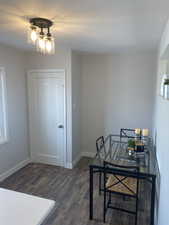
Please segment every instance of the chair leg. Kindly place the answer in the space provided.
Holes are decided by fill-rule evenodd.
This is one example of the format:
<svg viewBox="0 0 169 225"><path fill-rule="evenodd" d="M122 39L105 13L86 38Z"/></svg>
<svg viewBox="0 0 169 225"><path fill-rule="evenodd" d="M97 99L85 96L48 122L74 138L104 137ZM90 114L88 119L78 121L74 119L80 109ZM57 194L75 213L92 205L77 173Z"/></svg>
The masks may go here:
<svg viewBox="0 0 169 225"><path fill-rule="evenodd" d="M106 196L107 194L105 190L104 191L104 201L103 214L103 221L105 224L106 220Z"/></svg>
<svg viewBox="0 0 169 225"><path fill-rule="evenodd" d="M108 203L111 204L111 192L109 192L109 198Z"/></svg>
<svg viewBox="0 0 169 225"><path fill-rule="evenodd" d="M138 196L136 199L136 210L135 221L135 225L137 225L138 212Z"/></svg>
<svg viewBox="0 0 169 225"><path fill-rule="evenodd" d="M99 195L101 195L102 181L102 174L103 173L99 172Z"/></svg>

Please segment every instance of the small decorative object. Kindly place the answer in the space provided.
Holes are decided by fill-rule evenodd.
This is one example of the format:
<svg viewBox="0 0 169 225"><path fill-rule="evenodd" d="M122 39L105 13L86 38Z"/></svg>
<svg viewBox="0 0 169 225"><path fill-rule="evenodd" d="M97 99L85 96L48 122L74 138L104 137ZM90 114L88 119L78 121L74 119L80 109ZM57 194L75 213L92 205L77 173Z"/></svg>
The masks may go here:
<svg viewBox="0 0 169 225"><path fill-rule="evenodd" d="M141 139L141 134L142 132L140 128L136 128L135 131L135 140Z"/></svg>
<svg viewBox="0 0 169 225"><path fill-rule="evenodd" d="M135 145L135 149L136 153L139 152L144 152L144 143L141 141L136 141Z"/></svg>
<svg viewBox="0 0 169 225"><path fill-rule="evenodd" d="M127 149L130 156L133 155L135 148L135 140L129 139L128 142L128 148Z"/></svg>
<svg viewBox="0 0 169 225"><path fill-rule="evenodd" d="M164 99L169 99L169 78L168 78L164 80Z"/></svg>
<svg viewBox="0 0 169 225"><path fill-rule="evenodd" d="M149 135L149 130L147 129L143 129L142 132L142 136L144 137L148 137Z"/></svg>
<svg viewBox="0 0 169 225"><path fill-rule="evenodd" d="M141 129L140 128L136 128L135 130L135 134L138 135L142 134L141 133Z"/></svg>

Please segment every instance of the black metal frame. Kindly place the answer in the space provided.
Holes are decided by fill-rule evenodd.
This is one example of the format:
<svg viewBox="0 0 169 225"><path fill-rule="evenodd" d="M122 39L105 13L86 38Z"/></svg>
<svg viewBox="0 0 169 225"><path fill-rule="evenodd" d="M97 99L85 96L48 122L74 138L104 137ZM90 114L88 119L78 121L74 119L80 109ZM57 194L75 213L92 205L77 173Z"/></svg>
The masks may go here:
<svg viewBox="0 0 169 225"><path fill-rule="evenodd" d="M106 156L105 142L104 137L103 136L99 136L101 137L97 138L96 143L96 151L97 149L96 157L99 156L101 149L104 148L104 153Z"/></svg>
<svg viewBox="0 0 169 225"><path fill-rule="evenodd" d="M40 28L48 28L52 26L53 24L54 23L50 20L45 18L35 17L37 18L32 18L30 19L30 23L34 26L36 26Z"/></svg>
<svg viewBox="0 0 169 225"><path fill-rule="evenodd" d="M131 132L135 132L135 129L123 128L121 128L120 131L120 138L124 137L131 138L135 138L135 135L131 135L127 133L128 131Z"/></svg>
<svg viewBox="0 0 169 225"><path fill-rule="evenodd" d="M101 137L97 138L96 143L96 150L97 152L95 157L99 157L100 160L100 151L103 149L101 148L105 148L103 150L105 155L106 155L105 142L105 141L103 136L99 136ZM102 174L100 171L99 176L99 195L101 195L102 187Z"/></svg>
<svg viewBox="0 0 169 225"><path fill-rule="evenodd" d="M100 165L90 165L89 168L89 219L92 220L93 218L93 191L94 187L93 184L94 174L100 173L104 174L104 167ZM151 183L152 188L151 189L151 198L150 215L150 225L154 225L154 207L155 201L156 183L156 175L152 174L150 174L139 172L138 177L139 175L139 179L144 179ZM132 172L126 171L126 175L130 176L128 175L134 176Z"/></svg>
<svg viewBox="0 0 169 225"><path fill-rule="evenodd" d="M135 166L125 166L113 164L108 162L104 161L104 195L103 220L104 224L106 220L106 213L108 208L109 208L125 212L131 214L135 215L135 225L137 225L138 205L139 184L139 167ZM136 200L135 203L135 211L127 210L126 209L113 206L111 200L112 194L120 195L124 197L124 200L126 196L127 197L133 198ZM110 186L114 186L120 183L121 184L126 188L131 191L131 194L128 194L120 192L116 192L109 189L111 187L106 187L107 179L108 179L108 175L112 175L111 174L117 178L118 182ZM136 193L134 193L125 183L124 185L123 181L130 177L133 178L137 180ZM119 175L123 177L123 179L119 179L118 177ZM107 202L107 194L109 195L108 200ZM126 170L127 168L127 172Z"/></svg>

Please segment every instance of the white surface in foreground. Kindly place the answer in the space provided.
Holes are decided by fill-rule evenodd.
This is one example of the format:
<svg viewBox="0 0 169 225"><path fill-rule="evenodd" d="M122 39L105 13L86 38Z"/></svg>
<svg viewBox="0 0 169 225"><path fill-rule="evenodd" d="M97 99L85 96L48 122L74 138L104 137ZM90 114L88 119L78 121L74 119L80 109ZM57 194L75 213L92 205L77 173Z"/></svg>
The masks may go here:
<svg viewBox="0 0 169 225"><path fill-rule="evenodd" d="M0 224L3 225L40 225L49 214L53 208L55 204L54 200L49 200L22 193L0 188Z"/></svg>

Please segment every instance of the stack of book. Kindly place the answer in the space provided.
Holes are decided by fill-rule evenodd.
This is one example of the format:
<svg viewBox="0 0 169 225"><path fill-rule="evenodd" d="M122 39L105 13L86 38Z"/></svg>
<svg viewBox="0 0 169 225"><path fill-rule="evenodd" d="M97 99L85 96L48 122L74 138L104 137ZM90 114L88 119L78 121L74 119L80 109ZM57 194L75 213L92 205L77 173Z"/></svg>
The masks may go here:
<svg viewBox="0 0 169 225"><path fill-rule="evenodd" d="M145 146L143 142L140 140L138 141L136 141L135 144L135 153L137 158L144 158L145 157L145 153L144 149L145 151Z"/></svg>

